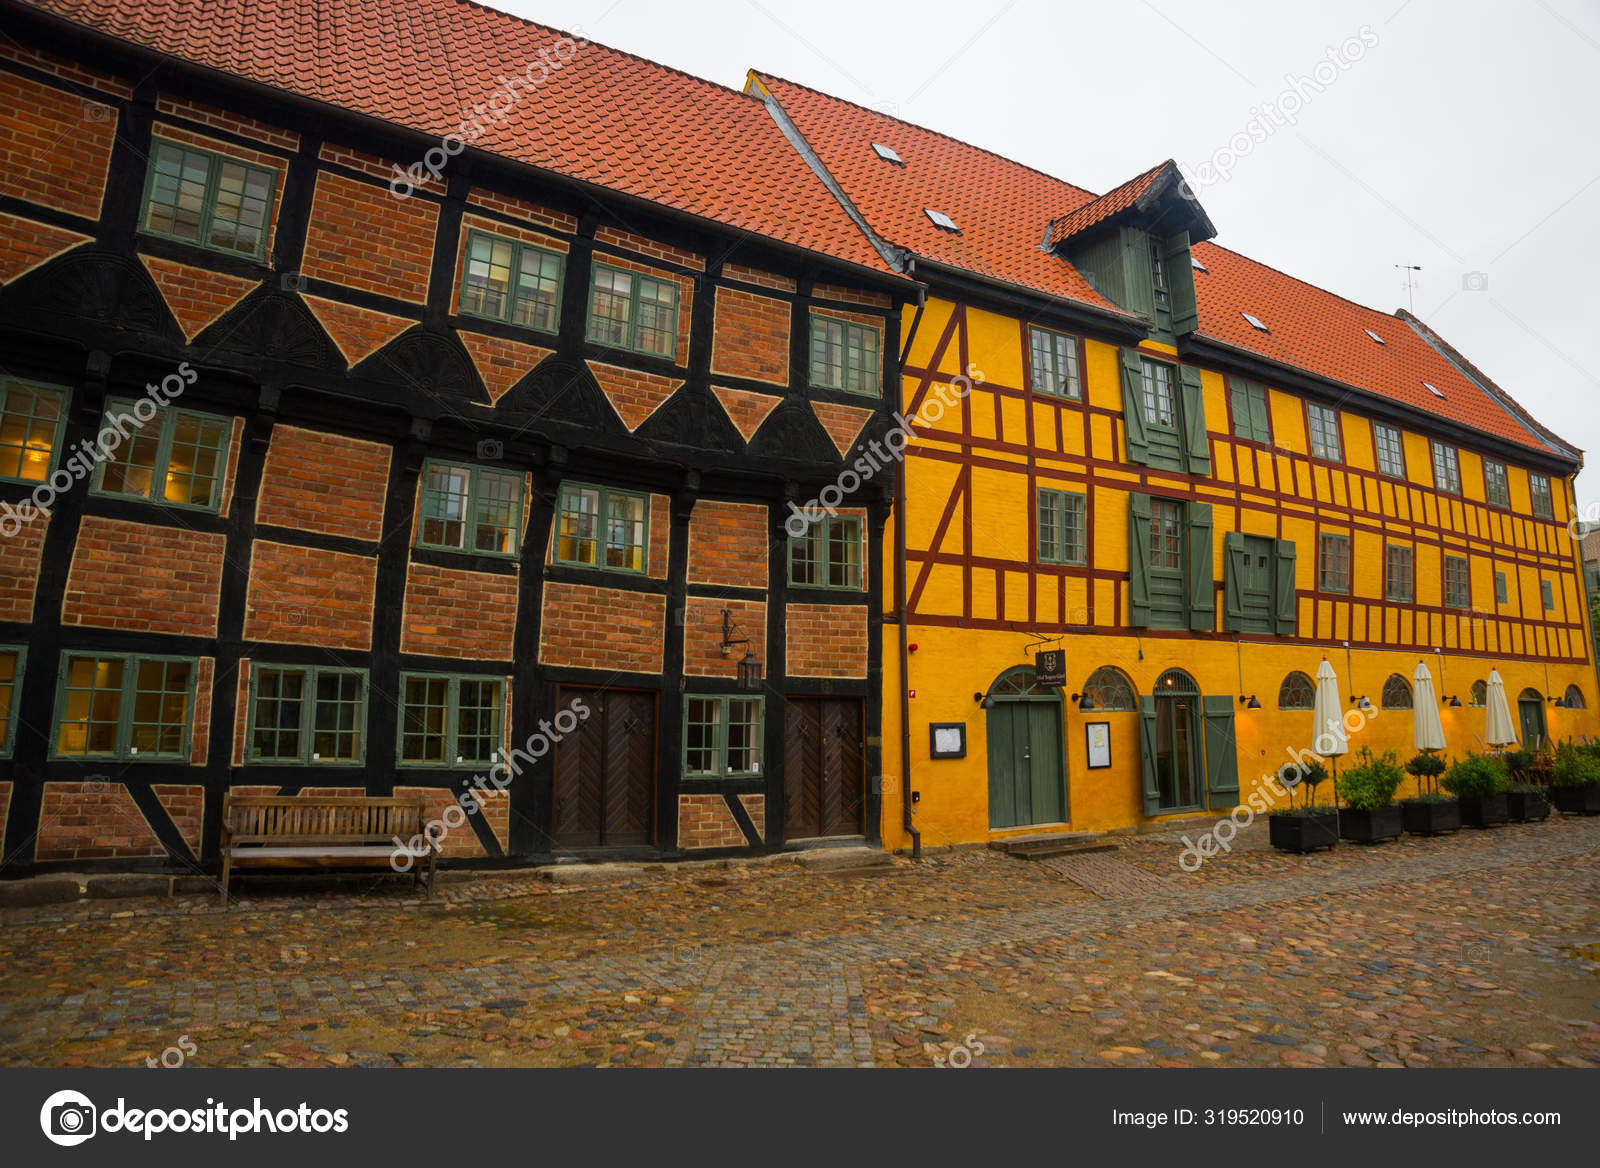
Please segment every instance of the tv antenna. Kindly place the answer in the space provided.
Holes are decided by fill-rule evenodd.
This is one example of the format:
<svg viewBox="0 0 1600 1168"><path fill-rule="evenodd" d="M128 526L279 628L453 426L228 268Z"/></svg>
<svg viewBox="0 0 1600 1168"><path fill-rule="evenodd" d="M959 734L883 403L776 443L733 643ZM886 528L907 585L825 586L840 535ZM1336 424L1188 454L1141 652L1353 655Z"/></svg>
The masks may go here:
<svg viewBox="0 0 1600 1168"><path fill-rule="evenodd" d="M1411 273L1423 270L1420 265L1395 264L1396 268L1407 272L1406 280L1408 295L1408 307L1410 312L1414 317L1414 292L1415 282Z"/></svg>

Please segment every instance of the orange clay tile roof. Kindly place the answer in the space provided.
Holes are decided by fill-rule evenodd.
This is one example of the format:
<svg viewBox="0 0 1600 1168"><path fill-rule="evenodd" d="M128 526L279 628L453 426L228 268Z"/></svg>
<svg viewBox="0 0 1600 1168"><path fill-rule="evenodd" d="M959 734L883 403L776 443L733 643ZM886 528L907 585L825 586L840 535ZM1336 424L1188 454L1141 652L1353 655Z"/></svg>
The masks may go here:
<svg viewBox="0 0 1600 1168"><path fill-rule="evenodd" d="M522 86L523 100L472 144L505 157L883 273L891 270L753 97L617 50L589 42L537 87ZM177 58L436 136L457 131L475 103L487 103L507 76L525 76L530 64L551 60L562 32L464 0L25 0L29 6Z"/></svg>
<svg viewBox="0 0 1600 1168"><path fill-rule="evenodd" d="M1130 201L1162 171L1161 165L1101 197L984 150L763 72L751 76L770 93L870 226L885 241L937 262L1095 308L1115 308L1093 291L1068 261L1044 250L1045 225L1085 217L1116 213L1121 199ZM1567 454L1557 443L1542 440L1527 415L1469 377L1402 319L1354 303L1211 243L1200 243L1192 253L1209 271L1194 271L1200 318L1199 335L1337 383L1372 393L1521 446ZM946 212L962 230L959 236L935 228L921 211L925 206ZM869 147L876 140L897 150L905 166L883 163ZM1258 316L1270 331L1262 334L1243 318L1244 311ZM1385 345L1370 340L1364 328L1383 336ZM1429 392L1424 381L1444 391L1444 400Z"/></svg>
<svg viewBox="0 0 1600 1168"><path fill-rule="evenodd" d="M1168 160L1051 222L1049 232L1049 244L1054 247L1067 239L1135 204L1165 168L1177 166L1172 160Z"/></svg>

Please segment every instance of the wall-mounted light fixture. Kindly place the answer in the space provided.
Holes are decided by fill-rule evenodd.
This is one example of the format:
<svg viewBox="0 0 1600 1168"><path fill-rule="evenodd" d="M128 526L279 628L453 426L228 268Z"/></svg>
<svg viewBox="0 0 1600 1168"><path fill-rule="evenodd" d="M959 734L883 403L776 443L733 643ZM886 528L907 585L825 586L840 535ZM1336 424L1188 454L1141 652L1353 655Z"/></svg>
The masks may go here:
<svg viewBox="0 0 1600 1168"><path fill-rule="evenodd" d="M737 666L737 685L742 690L755 690L761 688L763 676L762 665L751 649L749 637L735 636L737 628L732 620L730 610L724 609L722 613L722 639L720 648L724 657L729 656L733 645L746 645L746 651Z"/></svg>

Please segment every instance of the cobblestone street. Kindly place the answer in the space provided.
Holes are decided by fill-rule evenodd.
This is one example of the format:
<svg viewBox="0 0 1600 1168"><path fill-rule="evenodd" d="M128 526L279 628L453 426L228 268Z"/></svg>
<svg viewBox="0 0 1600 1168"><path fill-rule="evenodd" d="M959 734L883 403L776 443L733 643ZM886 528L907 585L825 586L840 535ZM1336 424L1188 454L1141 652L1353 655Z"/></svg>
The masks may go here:
<svg viewBox="0 0 1600 1168"><path fill-rule="evenodd" d="M785 862L643 871L611 886L552 885L527 873L451 874L434 904L415 904L404 882L296 886L252 880L240 906L223 914L211 899L102 901L0 912L0 1061L7 1065L144 1066L148 1057L199 1066L496 1065L1073 1065L1600 1065L1600 820L1558 820L1295 858L1264 849L1264 823L1193 875L1178 868L1179 842L1166 836L1128 839L1120 851L1030 863L975 849L854 871L811 872Z"/></svg>

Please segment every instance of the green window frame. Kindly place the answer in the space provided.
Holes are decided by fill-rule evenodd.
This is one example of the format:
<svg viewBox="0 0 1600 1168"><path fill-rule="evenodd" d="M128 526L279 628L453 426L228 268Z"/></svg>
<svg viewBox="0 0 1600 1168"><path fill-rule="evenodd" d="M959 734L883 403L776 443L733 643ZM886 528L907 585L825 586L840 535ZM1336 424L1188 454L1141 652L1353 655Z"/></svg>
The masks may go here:
<svg viewBox="0 0 1600 1168"><path fill-rule="evenodd" d="M591 342L673 360L676 356L679 286L675 280L649 276L597 262L592 265L588 315L587 338Z"/></svg>
<svg viewBox="0 0 1600 1168"><path fill-rule="evenodd" d="M1497 604L1504 605L1509 603L1508 575L1502 571L1495 571L1495 588Z"/></svg>
<svg viewBox="0 0 1600 1168"><path fill-rule="evenodd" d="M199 660L185 657L66 651L61 655L50 758L129 762L188 761Z"/></svg>
<svg viewBox="0 0 1600 1168"><path fill-rule="evenodd" d="M479 768L491 765L503 747L505 679L487 675L457 675L421 672L402 672L400 680L401 705L398 729L397 761L402 767Z"/></svg>
<svg viewBox="0 0 1600 1168"><path fill-rule="evenodd" d="M1442 574L1444 605L1449 608L1465 609L1471 607L1471 585L1469 560L1465 557L1445 555L1443 561L1443 570Z"/></svg>
<svg viewBox="0 0 1600 1168"><path fill-rule="evenodd" d="M468 231L461 275L460 313L550 333L558 333L564 281L565 256L560 252L475 229Z"/></svg>
<svg viewBox="0 0 1600 1168"><path fill-rule="evenodd" d="M1510 506L1509 479L1506 464L1494 460L1484 459L1485 495L1489 505L1507 510Z"/></svg>
<svg viewBox="0 0 1600 1168"><path fill-rule="evenodd" d="M1461 494L1461 482L1458 450L1435 439L1432 443L1432 450L1436 489L1442 492L1457 495Z"/></svg>
<svg viewBox="0 0 1600 1168"><path fill-rule="evenodd" d="M524 477L522 473L428 459L422 474L421 518L417 538L418 547L502 558L513 558L519 553L524 497Z"/></svg>
<svg viewBox="0 0 1600 1168"><path fill-rule="evenodd" d="M857 591L862 590L862 526L859 518L848 516L825 516L809 526L803 535L789 537L789 581L792 586Z"/></svg>
<svg viewBox="0 0 1600 1168"><path fill-rule="evenodd" d="M1178 426L1177 401L1174 383L1174 367L1168 362L1141 358L1144 421L1146 425L1176 432Z"/></svg>
<svg viewBox="0 0 1600 1168"><path fill-rule="evenodd" d="M144 500L162 505L215 513L220 509L223 481L232 434L232 418L169 407L159 409L148 423L140 423L136 402L119 398L107 404L101 425L126 435L111 456L97 463L91 488L94 494Z"/></svg>
<svg viewBox="0 0 1600 1168"><path fill-rule="evenodd" d="M1402 480L1406 478L1404 444L1401 433L1397 428L1381 423L1374 423L1374 441L1379 472L1388 477Z"/></svg>
<svg viewBox="0 0 1600 1168"><path fill-rule="evenodd" d="M881 395L881 333L877 328L813 312L810 316L810 384L815 386L875 397Z"/></svg>
<svg viewBox="0 0 1600 1168"><path fill-rule="evenodd" d="M369 678L367 669L251 663L246 762L253 765L359 766L365 763L366 730Z"/></svg>
<svg viewBox="0 0 1600 1168"><path fill-rule="evenodd" d="M1548 612L1555 610L1555 605L1552 580L1547 579L1541 579L1541 590L1544 610Z"/></svg>
<svg viewBox="0 0 1600 1168"><path fill-rule="evenodd" d="M1082 393L1079 360L1079 342L1076 337L1030 325L1030 374L1033 393L1081 401Z"/></svg>
<svg viewBox="0 0 1600 1168"><path fill-rule="evenodd" d="M762 772L762 752L764 721L764 698L741 695L685 694L684 699L683 773L686 778L713 779L758 777Z"/></svg>
<svg viewBox="0 0 1600 1168"><path fill-rule="evenodd" d="M0 645L0 758L10 758L14 750L16 734L17 716L20 705L26 658L26 646Z"/></svg>
<svg viewBox="0 0 1600 1168"><path fill-rule="evenodd" d="M1038 488L1036 501L1037 559L1041 564L1082 565L1086 563L1086 534L1087 500L1084 494L1048 488Z"/></svg>
<svg viewBox="0 0 1600 1168"><path fill-rule="evenodd" d="M1415 574L1414 549L1408 546L1393 544L1385 544L1385 599L1395 603L1415 603Z"/></svg>
<svg viewBox="0 0 1600 1168"><path fill-rule="evenodd" d="M1342 460L1342 438L1339 411L1313 403L1308 403L1307 408L1310 446L1312 457L1337 463Z"/></svg>
<svg viewBox="0 0 1600 1168"><path fill-rule="evenodd" d="M35 484L46 481L56 468L61 450L70 394L66 388L13 377L0 377L0 480Z"/></svg>
<svg viewBox="0 0 1600 1168"><path fill-rule="evenodd" d="M1550 519L1554 517L1553 497L1550 478L1546 475L1529 472L1529 477L1532 512L1537 518Z"/></svg>
<svg viewBox="0 0 1600 1168"><path fill-rule="evenodd" d="M1326 593L1348 595L1351 591L1351 540L1350 536L1331 533L1321 533L1319 537L1319 590Z"/></svg>
<svg viewBox="0 0 1600 1168"><path fill-rule="evenodd" d="M648 569L649 496L585 483L562 483L559 493L555 558L558 563L633 574L644 574Z"/></svg>
<svg viewBox="0 0 1600 1168"><path fill-rule="evenodd" d="M1259 383L1247 379L1234 377L1228 379L1230 386L1234 436L1241 440L1267 445L1271 444L1270 412L1266 388Z"/></svg>
<svg viewBox="0 0 1600 1168"><path fill-rule="evenodd" d="M260 260L264 256L277 174L273 170L245 163L215 152L182 145L156 137L153 142L144 188L140 232L193 244L208 250Z"/></svg>

